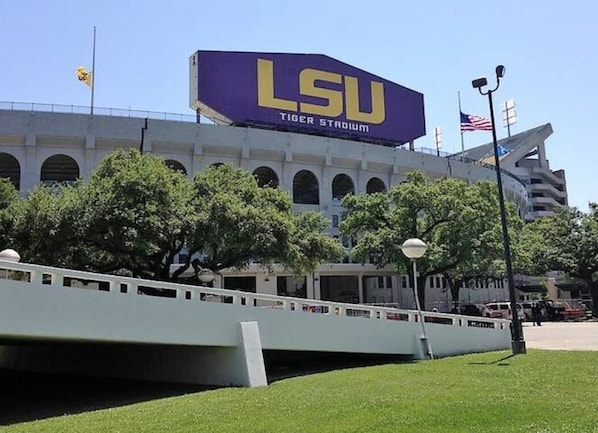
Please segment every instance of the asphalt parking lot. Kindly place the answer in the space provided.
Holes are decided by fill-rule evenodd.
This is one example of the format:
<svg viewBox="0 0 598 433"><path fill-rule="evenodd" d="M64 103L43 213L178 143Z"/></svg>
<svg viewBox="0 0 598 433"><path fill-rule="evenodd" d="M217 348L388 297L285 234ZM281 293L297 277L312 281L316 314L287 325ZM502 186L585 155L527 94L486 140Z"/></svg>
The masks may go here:
<svg viewBox="0 0 598 433"><path fill-rule="evenodd" d="M527 349L571 350L581 350L598 351L598 321L581 321L579 322L543 322L541 326L535 326L530 322L523 323L523 332Z"/></svg>

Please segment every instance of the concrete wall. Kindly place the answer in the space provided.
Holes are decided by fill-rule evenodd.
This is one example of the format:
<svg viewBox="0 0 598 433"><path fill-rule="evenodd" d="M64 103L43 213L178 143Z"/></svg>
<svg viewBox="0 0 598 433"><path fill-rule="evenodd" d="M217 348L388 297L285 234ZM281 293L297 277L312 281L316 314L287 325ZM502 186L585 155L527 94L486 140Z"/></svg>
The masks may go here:
<svg viewBox="0 0 598 433"><path fill-rule="evenodd" d="M495 173L492 169L404 149L310 135L255 129L159 120L149 120L144 142L144 151L179 161L186 169L190 176L213 163L223 162L252 171L263 165L269 166L276 172L283 187L291 191L293 176L299 171L305 169L312 171L320 183L320 210L329 214L333 203L331 192L332 179L338 174L347 174L356 186L356 193L364 193L368 181L373 177L379 177L388 188L402 181L407 172L417 169L422 170L433 178L447 176L474 182L480 180L495 181ZM38 182L41 165L49 157L56 154L64 154L73 158L79 165L83 178L87 178L90 172L106 154L117 148L139 148L144 119L75 114L15 111L0 110L0 143L3 152L15 156L21 167L21 182L23 192L31 189ZM527 193L524 186L506 175L503 181L505 189L520 205L526 203Z"/></svg>

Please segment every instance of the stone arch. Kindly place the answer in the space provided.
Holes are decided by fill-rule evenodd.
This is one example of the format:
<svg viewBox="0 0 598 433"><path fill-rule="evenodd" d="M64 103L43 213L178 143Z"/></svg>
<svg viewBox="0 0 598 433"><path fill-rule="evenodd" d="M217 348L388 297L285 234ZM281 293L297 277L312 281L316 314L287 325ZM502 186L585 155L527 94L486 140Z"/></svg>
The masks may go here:
<svg viewBox="0 0 598 433"><path fill-rule="evenodd" d="M51 183L72 182L77 180L80 175L80 170L78 164L72 157L62 154L57 154L46 159L42 165L40 176L40 181L46 183Z"/></svg>
<svg viewBox="0 0 598 433"><path fill-rule="evenodd" d="M301 170L295 174L293 181L293 203L302 204L312 204L319 205L319 185L316 176L310 170Z"/></svg>
<svg viewBox="0 0 598 433"><path fill-rule="evenodd" d="M271 168L266 166L262 166L255 169L253 173L257 180L259 187L266 187L277 188L279 185L279 180L278 176L275 171Z"/></svg>
<svg viewBox="0 0 598 433"><path fill-rule="evenodd" d="M355 188L353 180L349 176L345 174L339 174L334 177L332 184L332 198L334 199L341 200L346 194L355 194Z"/></svg>
<svg viewBox="0 0 598 433"><path fill-rule="evenodd" d="M187 171L183 164L178 161L170 159L164 161L167 167L174 171L179 171L183 173L185 175L187 175Z"/></svg>
<svg viewBox="0 0 598 433"><path fill-rule="evenodd" d="M367 194L376 193L386 192L387 190L386 186L382 180L376 177L372 177L367 183L366 188L366 192Z"/></svg>
<svg viewBox="0 0 598 433"><path fill-rule="evenodd" d="M5 153L0 153L0 178L8 178L18 191L20 188L20 165L17 159L13 156L9 154Z"/></svg>

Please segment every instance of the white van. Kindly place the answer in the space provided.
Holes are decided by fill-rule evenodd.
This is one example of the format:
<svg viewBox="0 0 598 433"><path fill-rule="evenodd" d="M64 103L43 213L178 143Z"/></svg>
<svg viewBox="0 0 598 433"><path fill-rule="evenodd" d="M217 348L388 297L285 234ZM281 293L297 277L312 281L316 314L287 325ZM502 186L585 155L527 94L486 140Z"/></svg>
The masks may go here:
<svg viewBox="0 0 598 433"><path fill-rule="evenodd" d="M486 304L486 307L490 310L495 312L499 312L501 317L505 319L512 320L511 310L509 302L494 302ZM517 303L517 308L518 318L523 321L525 318L525 314L523 308L521 304Z"/></svg>

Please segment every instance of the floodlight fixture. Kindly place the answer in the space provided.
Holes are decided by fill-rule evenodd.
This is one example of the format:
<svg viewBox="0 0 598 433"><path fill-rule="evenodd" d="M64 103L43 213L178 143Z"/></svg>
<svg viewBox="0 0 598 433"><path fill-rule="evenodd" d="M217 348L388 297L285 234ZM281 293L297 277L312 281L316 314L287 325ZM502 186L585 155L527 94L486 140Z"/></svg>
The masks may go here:
<svg viewBox="0 0 598 433"><path fill-rule="evenodd" d="M496 77L499 79L504 77L505 73L505 67L502 65L498 65L495 70L496 74Z"/></svg>
<svg viewBox="0 0 598 433"><path fill-rule="evenodd" d="M479 90L483 87L487 85L487 80L485 77L481 77L472 81L472 85L474 89L475 88Z"/></svg>

